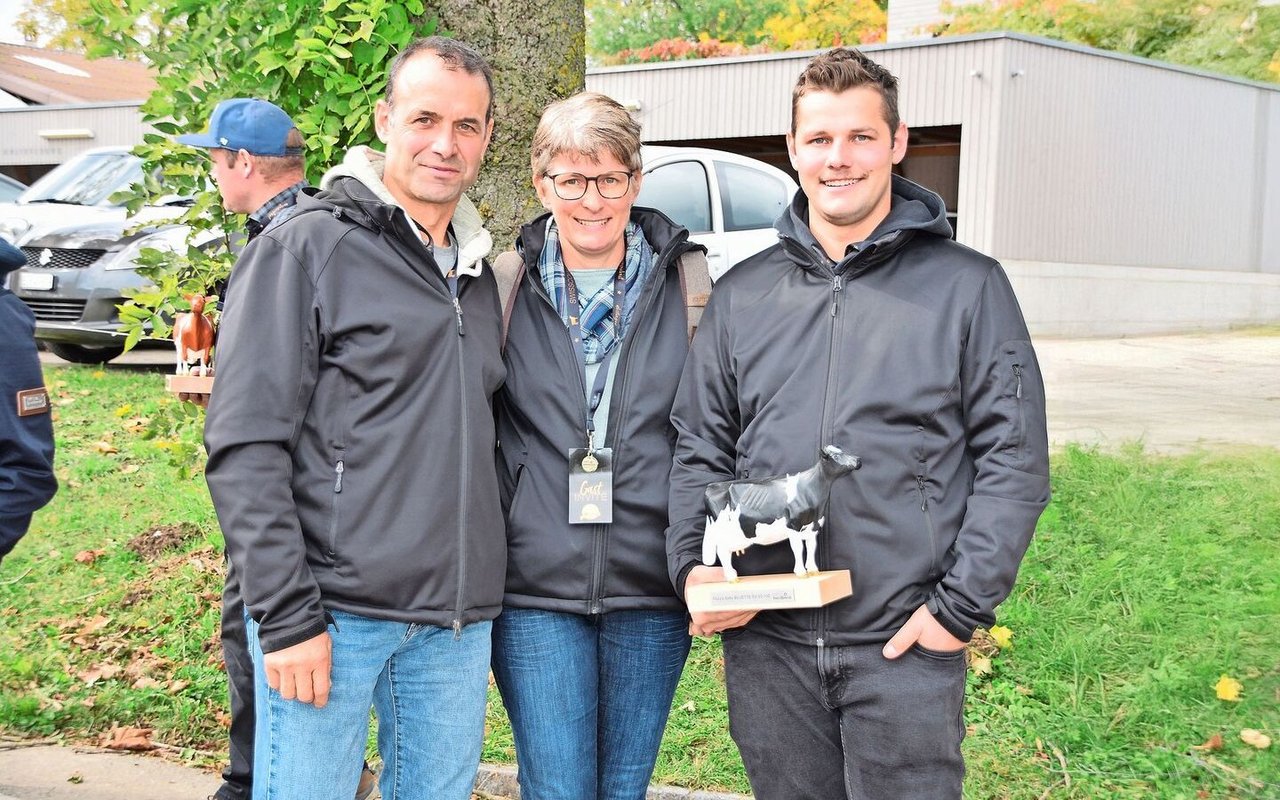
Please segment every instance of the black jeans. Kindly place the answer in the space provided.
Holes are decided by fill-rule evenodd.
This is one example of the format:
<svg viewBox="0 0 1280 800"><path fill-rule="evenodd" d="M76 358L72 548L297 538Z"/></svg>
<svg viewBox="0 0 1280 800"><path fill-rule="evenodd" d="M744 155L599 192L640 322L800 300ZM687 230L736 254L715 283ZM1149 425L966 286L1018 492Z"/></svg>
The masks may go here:
<svg viewBox="0 0 1280 800"><path fill-rule="evenodd" d="M228 560L222 605L221 639L230 698L229 764L222 773L223 783L215 795L216 800L247 800L251 797L255 715L254 695L255 675L246 637L244 607L237 574Z"/></svg>
<svg viewBox="0 0 1280 800"><path fill-rule="evenodd" d="M787 642L747 631L730 631L723 639L731 734L740 751L756 800L960 800L964 771L960 747L964 734L963 712L966 665L963 651L940 653L915 647L893 662L881 656L882 644L820 648Z"/></svg>

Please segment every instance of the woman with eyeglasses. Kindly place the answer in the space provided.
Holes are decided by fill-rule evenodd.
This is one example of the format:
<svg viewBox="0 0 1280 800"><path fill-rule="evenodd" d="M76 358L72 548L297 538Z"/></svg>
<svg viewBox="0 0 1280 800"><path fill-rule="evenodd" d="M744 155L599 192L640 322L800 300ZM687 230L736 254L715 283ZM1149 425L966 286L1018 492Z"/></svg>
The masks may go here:
<svg viewBox="0 0 1280 800"><path fill-rule="evenodd" d="M521 228L516 249L522 262L509 307L509 326L505 342L506 384L498 399L499 466L507 521L508 563L503 611L493 625L493 670L513 728L522 796L526 800L643 800L651 776L671 702L690 644L686 611L668 576L664 539L674 432L668 418L688 347L690 329L681 273L706 269L704 250L688 241L688 232L657 211L633 206L642 181L640 127L620 104L598 93L581 93L546 108L534 135L531 160L536 194L548 211Z"/></svg>

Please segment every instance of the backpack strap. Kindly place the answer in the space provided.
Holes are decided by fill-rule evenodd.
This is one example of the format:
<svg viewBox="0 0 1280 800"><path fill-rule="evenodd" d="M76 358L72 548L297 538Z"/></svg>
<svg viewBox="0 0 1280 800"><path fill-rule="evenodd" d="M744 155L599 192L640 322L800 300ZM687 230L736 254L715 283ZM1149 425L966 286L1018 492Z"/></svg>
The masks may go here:
<svg viewBox="0 0 1280 800"><path fill-rule="evenodd" d="M517 292L522 281L526 270L523 258L516 251L508 251L499 255L495 260L492 267L497 283L502 312L501 349L504 351Z"/></svg>
<svg viewBox="0 0 1280 800"><path fill-rule="evenodd" d="M712 284L705 252L699 248L687 252L681 255L677 262L682 294L685 300L689 342L693 339L711 292Z"/></svg>

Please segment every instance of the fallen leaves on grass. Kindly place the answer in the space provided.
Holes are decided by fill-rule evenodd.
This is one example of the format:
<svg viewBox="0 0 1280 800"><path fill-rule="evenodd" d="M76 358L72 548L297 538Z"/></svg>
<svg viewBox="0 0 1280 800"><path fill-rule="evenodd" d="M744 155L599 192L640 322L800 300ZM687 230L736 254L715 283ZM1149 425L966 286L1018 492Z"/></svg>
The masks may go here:
<svg viewBox="0 0 1280 800"><path fill-rule="evenodd" d="M1215 685L1215 690L1217 698L1224 701L1233 702L1239 702L1241 698L1241 694L1243 686L1239 681L1223 673Z"/></svg>
<svg viewBox="0 0 1280 800"><path fill-rule="evenodd" d="M991 637L1000 649L1009 649L1012 645L1013 632L1010 628L1003 626L997 625L990 627L989 632Z"/></svg>
<svg viewBox="0 0 1280 800"><path fill-rule="evenodd" d="M87 638L95 634L110 622L110 617L99 614L83 623L83 624L75 633L73 641L78 644L83 645L87 644Z"/></svg>
<svg viewBox="0 0 1280 800"><path fill-rule="evenodd" d="M164 525L137 535L130 540L125 547L137 554L145 561L152 561L168 550L176 548L199 536L201 532L199 527L188 521L178 524Z"/></svg>
<svg viewBox="0 0 1280 800"><path fill-rule="evenodd" d="M106 455L119 453L119 450L111 442L105 439L103 439L94 443L91 447L91 449L98 453Z"/></svg>
<svg viewBox="0 0 1280 800"><path fill-rule="evenodd" d="M1271 745L1271 738L1257 729L1244 729L1239 734L1240 740L1249 745L1258 749L1268 749Z"/></svg>
<svg viewBox="0 0 1280 800"><path fill-rule="evenodd" d="M993 670L992 662L990 658L985 656L974 656L970 658L969 665L974 674L980 676L986 676L992 674Z"/></svg>
<svg viewBox="0 0 1280 800"><path fill-rule="evenodd" d="M100 742L102 746L108 749L132 751L145 751L155 749L156 745L151 740L153 730L148 728L121 727L113 725L112 729L102 735Z"/></svg>
<svg viewBox="0 0 1280 800"><path fill-rule="evenodd" d="M82 564L92 564L100 557L106 553L106 549L81 550L74 558L75 561Z"/></svg>
<svg viewBox="0 0 1280 800"><path fill-rule="evenodd" d="M1200 745L1192 746L1192 750L1208 752L1215 752L1224 749L1224 740L1220 733L1215 733L1204 743Z"/></svg>
<svg viewBox="0 0 1280 800"><path fill-rule="evenodd" d="M123 669L119 665L107 662L103 662L76 674L87 686L91 686L102 680L111 679L120 673Z"/></svg>

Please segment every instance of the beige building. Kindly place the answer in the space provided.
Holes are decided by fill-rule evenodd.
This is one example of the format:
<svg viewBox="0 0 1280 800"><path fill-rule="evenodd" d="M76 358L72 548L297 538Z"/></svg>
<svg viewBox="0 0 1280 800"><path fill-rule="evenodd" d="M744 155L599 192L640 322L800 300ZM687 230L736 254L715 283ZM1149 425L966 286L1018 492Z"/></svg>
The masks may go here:
<svg viewBox="0 0 1280 800"><path fill-rule="evenodd" d="M142 122L138 108L156 86L145 65L117 59L88 59L79 54L0 42L0 167L1 171L27 184L79 152L93 147L138 144L148 129Z"/></svg>
<svg viewBox="0 0 1280 800"><path fill-rule="evenodd" d="M946 202L960 241L999 258L1008 268L1033 329L1043 334L1086 335L1144 333L1278 322L1280 318L1280 86L1246 81L1025 35L994 33L866 47L901 80L900 110L912 133L902 174L939 192ZM587 85L635 108L648 142L694 144L737 151L785 166L791 86L813 53L788 54L589 69Z"/></svg>

